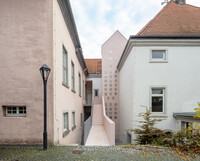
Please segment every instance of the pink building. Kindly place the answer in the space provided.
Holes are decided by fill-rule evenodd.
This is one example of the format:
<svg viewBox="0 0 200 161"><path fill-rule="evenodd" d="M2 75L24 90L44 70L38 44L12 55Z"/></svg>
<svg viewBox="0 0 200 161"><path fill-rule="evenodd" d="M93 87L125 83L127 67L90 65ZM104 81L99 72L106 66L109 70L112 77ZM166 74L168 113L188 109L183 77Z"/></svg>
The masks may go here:
<svg viewBox="0 0 200 161"><path fill-rule="evenodd" d="M47 64L52 69L47 84L47 120L48 144L76 144L81 143L83 136L82 128L83 126L84 110L83 105L85 101L85 79L88 74L82 53L78 35L74 21L70 5L69 0L36 0L0 0L0 19L1 23L0 46L0 99L0 144L41 144L43 137L43 84L39 69L43 64Z"/></svg>
<svg viewBox="0 0 200 161"><path fill-rule="evenodd" d="M115 136L117 141L119 138L119 119L120 121L119 114L119 78L118 74L117 65L124 49L127 42L127 39L118 31L116 31L102 46L102 92L105 99L105 101L106 113L109 118L115 122Z"/></svg>

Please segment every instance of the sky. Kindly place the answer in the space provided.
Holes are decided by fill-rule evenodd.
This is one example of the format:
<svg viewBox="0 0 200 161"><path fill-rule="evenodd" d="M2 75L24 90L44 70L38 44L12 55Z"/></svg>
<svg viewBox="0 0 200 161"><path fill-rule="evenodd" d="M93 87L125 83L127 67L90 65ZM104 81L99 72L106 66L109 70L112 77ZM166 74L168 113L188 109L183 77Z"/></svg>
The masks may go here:
<svg viewBox="0 0 200 161"><path fill-rule="evenodd" d="M160 4L166 0L70 0L71 5L73 13L81 44L83 51L84 58L101 58L101 46L117 29L128 39L130 35L135 35L155 16L166 4L162 5ZM186 0L186 3L200 7L200 0Z"/></svg>

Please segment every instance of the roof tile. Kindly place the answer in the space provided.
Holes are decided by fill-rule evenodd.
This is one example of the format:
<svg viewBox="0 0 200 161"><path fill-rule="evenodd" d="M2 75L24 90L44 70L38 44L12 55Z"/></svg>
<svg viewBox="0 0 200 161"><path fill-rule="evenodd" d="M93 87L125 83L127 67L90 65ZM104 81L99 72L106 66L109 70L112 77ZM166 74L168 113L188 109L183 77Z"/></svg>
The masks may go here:
<svg viewBox="0 0 200 161"><path fill-rule="evenodd" d="M186 5L181 5L177 4L173 1L171 1L141 30L137 35L144 36L156 36L160 35L171 36L193 36L200 35L200 8L190 5L184 4Z"/></svg>

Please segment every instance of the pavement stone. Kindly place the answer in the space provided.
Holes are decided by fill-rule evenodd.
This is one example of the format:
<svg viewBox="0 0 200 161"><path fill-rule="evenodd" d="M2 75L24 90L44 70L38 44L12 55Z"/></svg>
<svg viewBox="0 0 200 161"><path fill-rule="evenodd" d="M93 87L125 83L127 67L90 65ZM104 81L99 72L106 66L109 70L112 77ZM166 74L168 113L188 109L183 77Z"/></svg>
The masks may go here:
<svg viewBox="0 0 200 161"><path fill-rule="evenodd" d="M176 152L169 148L162 147L142 146L129 146L127 145L99 147L94 146L90 147L80 146L49 146L47 151L43 151L42 146L38 146L18 145L14 146L6 145L0 145L0 161L5 161L3 160L12 161L68 161L181 161L183 160L196 161L200 160L200 156L198 155L194 157L184 155L180 155Z"/></svg>

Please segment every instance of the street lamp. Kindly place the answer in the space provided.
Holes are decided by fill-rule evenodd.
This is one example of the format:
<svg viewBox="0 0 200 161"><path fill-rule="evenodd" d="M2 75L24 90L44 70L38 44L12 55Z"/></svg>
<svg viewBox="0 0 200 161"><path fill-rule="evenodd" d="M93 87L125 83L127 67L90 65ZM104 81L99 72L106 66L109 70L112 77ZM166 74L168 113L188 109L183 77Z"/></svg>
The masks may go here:
<svg viewBox="0 0 200 161"><path fill-rule="evenodd" d="M46 111L47 113L46 107L47 109L46 102L47 102L46 99L47 98L46 95L47 95L46 92L46 88L48 77L50 73L51 69L45 64L39 69L42 76L43 81L44 85L44 125L43 140L43 149L46 150L47 150L47 118Z"/></svg>

